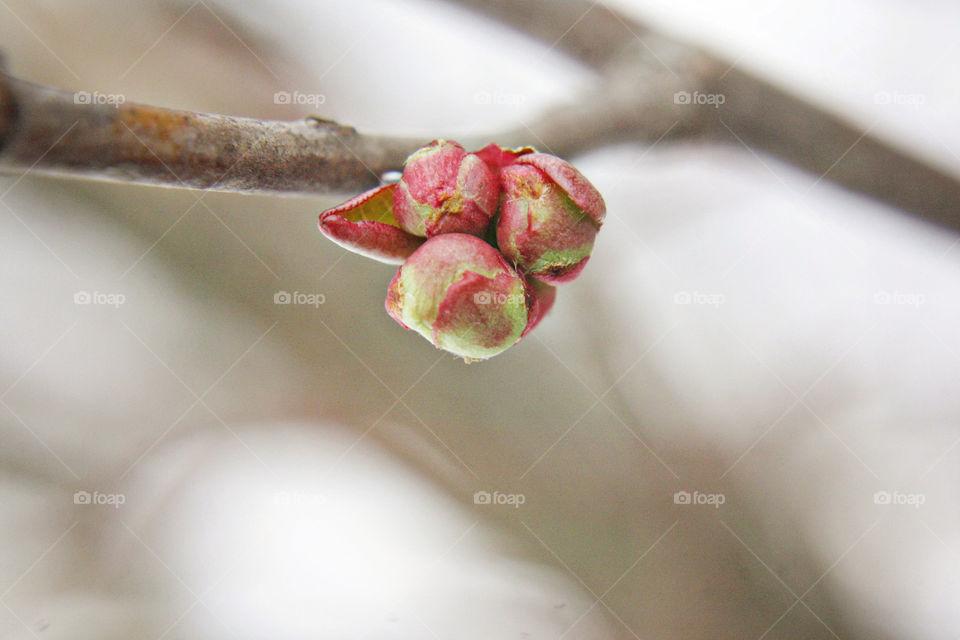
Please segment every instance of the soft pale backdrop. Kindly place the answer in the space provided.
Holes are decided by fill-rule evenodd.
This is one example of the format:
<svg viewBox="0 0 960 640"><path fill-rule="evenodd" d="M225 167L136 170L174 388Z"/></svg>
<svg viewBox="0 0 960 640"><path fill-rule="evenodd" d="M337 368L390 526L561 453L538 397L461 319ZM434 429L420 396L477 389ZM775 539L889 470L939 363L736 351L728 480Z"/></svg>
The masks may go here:
<svg viewBox="0 0 960 640"><path fill-rule="evenodd" d="M0 638L743 638L852 637L954 638L960 635L957 507L960 248L955 238L742 147L686 144L639 147L626 142L576 159L608 200L609 218L585 275L562 289L553 314L521 344L489 362L467 366L397 326L382 309L392 269L345 253L315 232L316 213L339 198L252 197L21 177L0 179L2 330L0 340ZM494 24L436 2L118 2L1 0L0 37L10 73L37 82L178 108L262 117L295 118L314 112L371 130L447 137L521 123L556 101L573 100L594 80L588 69ZM702 43L960 174L956 29L960 10L950 2L638 2L616 5ZM477 490L524 495L522 507L473 505ZM274 305L280 290L323 294L321 307ZM323 95L316 107L273 104L277 90ZM123 294L121 306L74 304L80 291ZM724 496L722 506L674 504L677 491ZM77 490L122 497L122 506L74 504ZM876 491L917 504L876 504Z"/></svg>

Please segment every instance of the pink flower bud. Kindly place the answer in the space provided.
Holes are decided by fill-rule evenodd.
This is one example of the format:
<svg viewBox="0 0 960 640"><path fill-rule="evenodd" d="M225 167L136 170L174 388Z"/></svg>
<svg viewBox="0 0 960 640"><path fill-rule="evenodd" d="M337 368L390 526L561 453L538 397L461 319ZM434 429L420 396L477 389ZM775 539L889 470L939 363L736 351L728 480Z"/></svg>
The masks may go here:
<svg viewBox="0 0 960 640"><path fill-rule="evenodd" d="M423 243L424 239L408 233L398 227L392 212L393 195L397 185L392 184L370 190L320 214L318 227L322 233L338 244L351 251L385 263L399 264Z"/></svg>
<svg viewBox="0 0 960 640"><path fill-rule="evenodd" d="M523 273L554 284L572 280L581 272L588 259L605 213L605 205L599 193L582 174L568 163L554 156L540 153L525 153L500 169L499 175L504 194L496 231L498 246L503 253Z"/></svg>
<svg viewBox="0 0 960 640"><path fill-rule="evenodd" d="M543 316L552 301L548 291L539 288L536 293L528 287L526 281L495 248L475 236L450 232L430 238L405 261L390 284L386 302L387 312L400 324L419 333L438 347L460 356L468 361L481 360L497 355L515 343ZM543 305L538 294L543 294Z"/></svg>
<svg viewBox="0 0 960 640"><path fill-rule="evenodd" d="M514 163L519 156L527 154L535 153L535 149L528 146L515 149L504 148L495 143L490 143L485 147L475 152L474 153L484 161L494 172L498 172L503 167Z"/></svg>
<svg viewBox="0 0 960 640"><path fill-rule="evenodd" d="M438 140L412 154L405 162L402 178L394 195L394 214L400 226L411 234L429 237L446 233L465 233L481 236L496 212L499 196L499 187L496 175L476 154L468 153L457 142Z"/></svg>

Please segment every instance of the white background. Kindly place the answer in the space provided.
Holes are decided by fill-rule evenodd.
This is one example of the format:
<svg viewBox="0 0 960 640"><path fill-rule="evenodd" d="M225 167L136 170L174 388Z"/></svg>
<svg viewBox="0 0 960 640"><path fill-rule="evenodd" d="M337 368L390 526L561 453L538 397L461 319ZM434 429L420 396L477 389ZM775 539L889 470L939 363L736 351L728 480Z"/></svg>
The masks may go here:
<svg viewBox="0 0 960 640"><path fill-rule="evenodd" d="M346 254L315 232L316 214L339 198L252 197L10 176L0 183L0 318L0 638L300 638L631 638L957 637L959 526L956 509L960 279L957 239L778 161L737 146L662 143L650 149L625 142L576 160L608 200L609 217L584 276L564 288L550 317L522 343L489 362L467 366L392 323L381 307L392 269ZM580 99L595 81L589 70L498 25L434 2L68 2L2 0L0 34L9 71L26 80L172 107L259 117L296 118L315 112L368 130L448 137L526 123L551 104ZM708 47L960 175L955 3L887 1L865 2L621 2L616 7ZM273 305L278 290L324 294L321 308ZM522 507L472 504L477 490L524 495ZM276 90L324 95L318 107L273 104ZM75 305L77 291L121 293L123 306ZM123 506L74 504L76 490L123 495ZM724 495L722 507L674 504L677 491ZM877 93L913 96L908 104L878 104ZM876 505L876 492L918 503ZM502 97L501 104L481 104L481 92Z"/></svg>

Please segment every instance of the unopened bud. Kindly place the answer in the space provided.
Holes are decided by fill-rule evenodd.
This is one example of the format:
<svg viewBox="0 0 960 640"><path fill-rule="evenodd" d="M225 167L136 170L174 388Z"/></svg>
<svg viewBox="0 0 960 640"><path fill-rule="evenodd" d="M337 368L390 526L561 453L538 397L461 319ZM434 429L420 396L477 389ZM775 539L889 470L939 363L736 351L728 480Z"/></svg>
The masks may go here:
<svg viewBox="0 0 960 640"><path fill-rule="evenodd" d="M402 325L417 332L438 347L460 356L469 361L485 359L500 353L518 341L523 335L532 316L541 317L533 295L529 290L525 280L496 249L475 236L452 233L431 237L405 261L389 286L386 307L389 314Z"/></svg>
<svg viewBox="0 0 960 640"><path fill-rule="evenodd" d="M445 233L465 233L481 236L489 225L496 211L499 198L499 187L496 174L475 154L466 152L457 142L440 140L420 149L407 158L401 179L394 196L394 214L400 226L411 234L429 237Z"/></svg>
<svg viewBox="0 0 960 640"><path fill-rule="evenodd" d="M500 178L504 196L497 224L497 242L504 255L524 273L551 283L568 282L580 274L588 259L605 213L605 206L601 196L585 177L568 163L554 156L538 153L521 154L513 163L500 168Z"/></svg>

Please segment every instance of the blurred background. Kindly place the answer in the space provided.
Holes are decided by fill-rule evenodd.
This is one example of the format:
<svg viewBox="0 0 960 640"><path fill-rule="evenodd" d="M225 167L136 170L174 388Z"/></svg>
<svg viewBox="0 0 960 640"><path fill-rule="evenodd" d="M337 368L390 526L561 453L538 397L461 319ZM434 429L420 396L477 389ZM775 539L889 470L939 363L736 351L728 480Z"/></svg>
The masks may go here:
<svg viewBox="0 0 960 640"><path fill-rule="evenodd" d="M609 214L589 266L536 331L500 357L468 366L391 321L382 305L393 268L344 252L316 232L316 215L347 197L246 196L21 176L0 177L0 351L0 638L10 638L767 638L955 638L960 636L960 520L957 508L960 347L960 248L957 237L738 144L635 143L628 131L621 142L572 159L605 195ZM375 132L456 138L524 124L551 106L583 98L598 77L562 52L449 3L427 0L126 1L0 0L0 40L9 74L38 83L189 110L286 120L316 114ZM957 4L943 0L815 0L810 2L609 0L590 11L615 9L706 47L830 110L960 176ZM301 294L302 304L274 304L282 291ZM278 105L277 92L299 97Z"/></svg>

